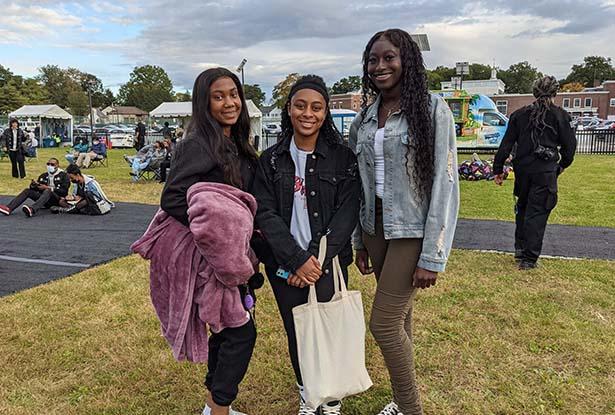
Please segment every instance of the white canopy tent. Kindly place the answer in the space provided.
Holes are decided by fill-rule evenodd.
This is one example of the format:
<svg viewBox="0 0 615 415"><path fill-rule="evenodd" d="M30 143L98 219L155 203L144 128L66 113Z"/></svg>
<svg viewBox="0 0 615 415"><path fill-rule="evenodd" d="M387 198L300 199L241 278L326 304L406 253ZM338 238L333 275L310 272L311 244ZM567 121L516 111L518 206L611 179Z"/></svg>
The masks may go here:
<svg viewBox="0 0 615 415"><path fill-rule="evenodd" d="M25 105L13 112L9 114L9 118L16 118L21 121L24 120L37 121L40 128L40 137L42 142L44 138L51 135L55 130L56 125L65 129L71 145L73 142L73 119L72 115L57 105L49 104L51 105ZM66 124L68 121L68 129Z"/></svg>
<svg viewBox="0 0 615 415"><path fill-rule="evenodd" d="M155 118L188 118L192 116L192 104L189 100L188 102L165 102L161 104L156 108L150 112L150 117ZM252 138L262 135L262 113L255 104L250 100L246 100L247 107L250 118L251 128L250 134Z"/></svg>

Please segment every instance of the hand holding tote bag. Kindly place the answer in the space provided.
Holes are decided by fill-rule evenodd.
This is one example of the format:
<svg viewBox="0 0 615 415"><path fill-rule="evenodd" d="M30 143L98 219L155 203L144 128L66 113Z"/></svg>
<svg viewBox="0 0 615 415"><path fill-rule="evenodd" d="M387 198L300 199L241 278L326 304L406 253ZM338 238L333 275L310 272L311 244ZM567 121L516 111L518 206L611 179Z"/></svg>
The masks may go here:
<svg viewBox="0 0 615 415"><path fill-rule="evenodd" d="M361 295L360 291L348 291L343 276L337 255L332 262L335 293L329 302L318 303L314 284L310 286L308 302L293 309L299 363L304 385L306 404L315 409L324 403L343 399L348 396L360 393L370 388L372 383L365 366L365 323ZM323 264L326 256L327 242L324 236L320 243L319 262Z"/></svg>

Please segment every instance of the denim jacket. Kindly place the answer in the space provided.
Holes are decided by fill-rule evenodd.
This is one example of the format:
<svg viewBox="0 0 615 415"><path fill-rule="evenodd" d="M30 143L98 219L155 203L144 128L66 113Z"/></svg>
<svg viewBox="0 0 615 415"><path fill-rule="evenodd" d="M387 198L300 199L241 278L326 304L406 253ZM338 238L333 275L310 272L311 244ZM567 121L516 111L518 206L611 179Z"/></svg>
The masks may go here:
<svg viewBox="0 0 615 415"><path fill-rule="evenodd" d="M430 199L421 200L417 195L416 184L406 170L406 145L413 139L408 134L408 126L406 118L400 109L386 120L384 143L385 177L383 204L383 223L385 239L423 238L423 244L418 266L434 272L443 272L452 246L459 206L459 187L457 169L456 137L453 116L446 102L439 96L432 94L430 107L435 136L434 153L434 173ZM375 202L376 202L374 137L378 127L378 112L380 97L368 108L364 116L358 115L350 128L349 143L350 147L357 155L363 191L363 198L360 213L360 223L353 237L354 249L364 249L360 231L375 235ZM411 163L414 155L411 150L409 157Z"/></svg>

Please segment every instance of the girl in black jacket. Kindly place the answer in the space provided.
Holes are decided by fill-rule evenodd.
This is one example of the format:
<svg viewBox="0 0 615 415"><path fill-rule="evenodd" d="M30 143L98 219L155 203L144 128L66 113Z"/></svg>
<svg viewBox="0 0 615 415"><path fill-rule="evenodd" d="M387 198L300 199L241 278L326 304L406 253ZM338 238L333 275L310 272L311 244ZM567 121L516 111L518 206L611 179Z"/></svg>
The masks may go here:
<svg viewBox="0 0 615 415"><path fill-rule="evenodd" d="M256 224L269 246L269 250L259 253L259 259L265 263L266 271L275 295L288 337L289 351L299 390L303 392L301 375L297 355L297 342L303 339L296 339L292 311L293 307L306 303L309 290L307 285L316 284L318 301L330 301L334 291L330 259L338 255L347 281L347 266L352 262L351 235L358 221L360 190L356 158L350 149L344 145L331 117L328 105L329 99L326 86L320 77L310 75L302 78L292 87L282 115L282 130L280 142L264 152L260 159L253 190L258 203ZM328 242L327 259L323 265L316 259L320 239L326 233ZM341 402L331 402L321 407L321 413L327 415L340 414ZM301 396L299 415L316 414L316 410L307 406Z"/></svg>
<svg viewBox="0 0 615 415"><path fill-rule="evenodd" d="M161 199L161 208L174 218L188 226L189 222L186 195L189 188L197 182L214 182L227 184L247 191L252 183L257 162L257 154L249 143L250 121L242 87L236 75L224 68L211 68L198 75L193 89L192 110L192 119L188 127L187 137L176 146L173 154L170 172ZM238 393L238 386L245 375L251 358L256 338L256 328L251 317L249 322L238 328L227 328L218 333L212 333L209 338L208 373L205 380L205 384L210 393L203 415L244 415L230 408Z"/></svg>

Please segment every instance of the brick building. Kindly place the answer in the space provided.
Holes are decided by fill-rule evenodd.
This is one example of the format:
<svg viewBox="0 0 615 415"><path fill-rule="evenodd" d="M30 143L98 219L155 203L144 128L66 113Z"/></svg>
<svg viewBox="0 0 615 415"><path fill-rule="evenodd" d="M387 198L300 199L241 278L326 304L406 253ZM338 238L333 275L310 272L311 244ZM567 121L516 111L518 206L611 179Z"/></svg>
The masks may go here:
<svg viewBox="0 0 615 415"><path fill-rule="evenodd" d="M361 107L361 91L357 91L348 93L344 94L331 94L330 99L329 105L331 109L345 109L352 110L358 112Z"/></svg>
<svg viewBox="0 0 615 415"><path fill-rule="evenodd" d="M604 119L610 118L615 119L615 80L603 82L601 86L593 88L587 88L580 92L559 92L555 99L555 103L568 111L573 117L580 116L594 116ZM509 116L518 109L530 104L535 100L532 94L498 94L489 96L496 104L500 112Z"/></svg>

